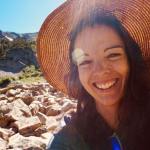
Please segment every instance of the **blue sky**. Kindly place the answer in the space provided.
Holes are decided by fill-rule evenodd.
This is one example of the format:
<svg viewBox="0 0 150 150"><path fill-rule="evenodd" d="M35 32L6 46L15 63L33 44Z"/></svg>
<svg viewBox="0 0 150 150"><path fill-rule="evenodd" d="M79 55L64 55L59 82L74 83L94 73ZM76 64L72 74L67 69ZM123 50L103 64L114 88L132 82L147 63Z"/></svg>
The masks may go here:
<svg viewBox="0 0 150 150"><path fill-rule="evenodd" d="M20 33L30 33L39 31L40 27L45 19L48 15L51 12L65 1L66 0L0 0L0 30L5 31L10 31Z"/></svg>

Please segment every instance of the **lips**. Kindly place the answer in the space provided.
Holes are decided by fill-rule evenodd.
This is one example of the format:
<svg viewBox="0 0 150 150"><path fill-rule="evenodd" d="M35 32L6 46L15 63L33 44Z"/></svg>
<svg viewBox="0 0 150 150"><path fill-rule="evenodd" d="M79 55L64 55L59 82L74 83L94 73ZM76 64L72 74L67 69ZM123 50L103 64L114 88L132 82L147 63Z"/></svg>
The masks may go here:
<svg viewBox="0 0 150 150"><path fill-rule="evenodd" d="M92 84L98 89L102 90L106 90L111 88L115 86L118 80L117 78L112 80L105 82L100 83L96 82Z"/></svg>

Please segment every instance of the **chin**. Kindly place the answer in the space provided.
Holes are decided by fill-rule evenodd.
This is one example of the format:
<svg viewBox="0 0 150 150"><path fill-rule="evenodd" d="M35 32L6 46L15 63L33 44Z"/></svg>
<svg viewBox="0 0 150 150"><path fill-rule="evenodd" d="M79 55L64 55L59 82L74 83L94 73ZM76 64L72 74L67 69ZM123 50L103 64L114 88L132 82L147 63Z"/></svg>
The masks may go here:
<svg viewBox="0 0 150 150"><path fill-rule="evenodd" d="M108 96L104 95L106 96L101 97L103 96L94 96L95 101L97 105L106 106L110 107L111 106L118 106L120 103L122 98L121 94L120 96L116 95L110 96L111 95Z"/></svg>

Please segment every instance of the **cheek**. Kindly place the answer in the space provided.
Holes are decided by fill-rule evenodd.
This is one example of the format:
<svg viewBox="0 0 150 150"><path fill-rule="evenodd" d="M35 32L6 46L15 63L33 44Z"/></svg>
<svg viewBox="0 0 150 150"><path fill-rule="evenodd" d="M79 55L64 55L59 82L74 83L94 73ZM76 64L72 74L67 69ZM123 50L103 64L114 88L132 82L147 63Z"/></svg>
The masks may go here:
<svg viewBox="0 0 150 150"><path fill-rule="evenodd" d="M86 71L80 70L79 71L79 78L82 85L85 86L87 85L89 77L89 75Z"/></svg>
<svg viewBox="0 0 150 150"><path fill-rule="evenodd" d="M124 60L120 61L120 62L113 65L114 69L124 78L126 79L128 77L129 71L129 66L127 60Z"/></svg>

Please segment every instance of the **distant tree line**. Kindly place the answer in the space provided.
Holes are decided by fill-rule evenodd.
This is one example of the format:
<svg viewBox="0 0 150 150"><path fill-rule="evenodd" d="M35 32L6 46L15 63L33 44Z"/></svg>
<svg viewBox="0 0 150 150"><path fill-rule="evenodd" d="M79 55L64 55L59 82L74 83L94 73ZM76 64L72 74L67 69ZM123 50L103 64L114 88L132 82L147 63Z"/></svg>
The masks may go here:
<svg viewBox="0 0 150 150"><path fill-rule="evenodd" d="M5 58L8 51L12 49L32 49L35 53L36 49L36 42L34 41L28 41L22 38L18 38L13 40L14 41L9 41L9 40L5 38L1 38L3 39L0 39L0 58Z"/></svg>

